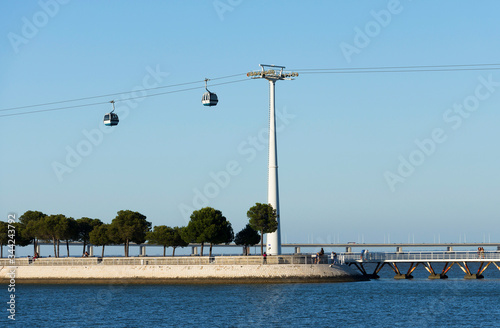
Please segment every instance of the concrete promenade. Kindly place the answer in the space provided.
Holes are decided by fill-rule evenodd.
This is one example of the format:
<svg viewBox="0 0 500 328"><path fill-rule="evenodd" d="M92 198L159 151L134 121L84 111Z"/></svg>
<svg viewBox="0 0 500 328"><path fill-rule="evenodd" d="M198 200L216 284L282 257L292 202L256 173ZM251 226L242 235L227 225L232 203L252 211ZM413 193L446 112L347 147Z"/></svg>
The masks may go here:
<svg viewBox="0 0 500 328"><path fill-rule="evenodd" d="M16 283L48 283L52 284L71 283L81 284L110 283L150 284L159 283L173 284L178 283L198 284L204 283L277 283L318 282L345 282L369 280L364 276L348 266L331 266L327 264L311 264L311 258L306 256L269 256L265 265L261 256L235 257L227 257L195 257L155 258L151 257L140 258L42 258L31 262L26 258L16 259L15 264L11 264L7 259L0 260L0 279L2 283L7 283L11 278L14 271Z"/></svg>

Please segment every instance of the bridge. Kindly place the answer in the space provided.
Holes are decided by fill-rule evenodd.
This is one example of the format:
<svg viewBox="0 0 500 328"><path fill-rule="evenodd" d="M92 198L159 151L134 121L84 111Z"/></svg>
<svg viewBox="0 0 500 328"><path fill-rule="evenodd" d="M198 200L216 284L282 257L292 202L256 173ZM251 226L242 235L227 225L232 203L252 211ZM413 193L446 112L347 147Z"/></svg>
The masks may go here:
<svg viewBox="0 0 500 328"><path fill-rule="evenodd" d="M395 279L409 279L413 278L412 274L419 265L423 266L429 273L428 279L444 279L448 278L447 274L452 267L456 264L465 274L464 279L480 279L484 278L483 272L492 265L500 271L500 266L496 263L500 261L500 251L466 251L458 252L450 251L438 252L432 251L430 252L400 252L392 253L368 252L364 254L342 253L338 256L340 262L344 263L350 266L354 266L362 273L366 276L372 279L379 278L378 274L384 266L389 266L395 273ZM402 271L399 267L402 263L410 265L406 272ZM371 274L367 268L367 264L376 265ZM476 263L478 266L477 271L471 270L471 263ZM439 264L443 264L441 272L435 269Z"/></svg>

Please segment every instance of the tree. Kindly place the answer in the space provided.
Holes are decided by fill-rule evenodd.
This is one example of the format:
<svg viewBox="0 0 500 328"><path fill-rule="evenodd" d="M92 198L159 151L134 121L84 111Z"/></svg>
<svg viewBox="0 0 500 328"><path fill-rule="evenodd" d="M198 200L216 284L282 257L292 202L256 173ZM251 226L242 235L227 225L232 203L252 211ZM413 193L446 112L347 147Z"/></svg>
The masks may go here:
<svg viewBox="0 0 500 328"><path fill-rule="evenodd" d="M26 246L30 244L31 240L23 238L21 235L21 232L23 228L22 224L18 222L10 223L0 221L0 257L3 258L3 246L8 244L8 251L9 255L15 255L15 246ZM9 244L9 240L13 240L14 243Z"/></svg>
<svg viewBox="0 0 500 328"><path fill-rule="evenodd" d="M260 231L261 239L261 254L263 254L263 237L264 233L271 233L276 231L278 227L277 216L277 211L270 204L266 204L256 203L256 205L250 208L246 215L249 219L249 223L252 228L257 231Z"/></svg>
<svg viewBox="0 0 500 328"><path fill-rule="evenodd" d="M69 217L71 218L65 218L59 223L61 224L60 231L60 237L61 239L66 241L67 252L67 256L70 257L69 241L77 241L79 238L78 229L78 225L77 221L73 218Z"/></svg>
<svg viewBox="0 0 500 328"><path fill-rule="evenodd" d="M86 246L90 239L90 234L93 229L98 226L102 225L104 223L100 220L98 219L92 219L87 217L83 217L77 220L76 219L77 224L78 234L77 240L83 242L83 249L82 254L85 253Z"/></svg>
<svg viewBox="0 0 500 328"><path fill-rule="evenodd" d="M8 244L8 239L9 241L8 234L8 223L6 222L0 221L0 258L3 258L3 246Z"/></svg>
<svg viewBox="0 0 500 328"><path fill-rule="evenodd" d="M54 256L59 258L59 248L60 240L65 237L65 235L69 228L68 218L61 214L47 216L41 220L36 224L36 231L38 239L52 240L54 248Z"/></svg>
<svg viewBox="0 0 500 328"><path fill-rule="evenodd" d="M172 256L175 256L175 251L176 247L183 247L189 244L183 240L181 236L181 228L177 227L172 228L164 225L159 226L155 226L152 232L148 232L146 237L149 242L153 244L163 245L163 256L166 256L166 247L173 247L173 251Z"/></svg>
<svg viewBox="0 0 500 328"><path fill-rule="evenodd" d="M172 232L170 245L173 249L172 257L173 256L175 256L175 249L178 247L183 247L188 246L189 243L185 241L182 237L182 233L185 228L186 227L174 227Z"/></svg>
<svg viewBox="0 0 500 328"><path fill-rule="evenodd" d="M236 245L240 245L245 246L245 255L248 255L249 251L248 248L257 244L260 240L261 239L257 231L253 229L250 225L251 224L247 224L246 227L236 234L234 241Z"/></svg>
<svg viewBox="0 0 500 328"><path fill-rule="evenodd" d="M183 239L188 242L192 242L201 243L201 256L203 256L204 243L206 242L210 243L210 251L209 256L212 256L212 248L213 244L228 243L232 241L234 234L231 225L222 214L221 211L209 207L205 207L192 213L190 221L182 234Z"/></svg>
<svg viewBox="0 0 500 328"><path fill-rule="evenodd" d="M102 253L101 257L104 257L104 250L106 245L111 245L112 241L110 237L110 225L108 224L103 224L96 226L89 234L89 240L91 244L98 246L102 246Z"/></svg>
<svg viewBox="0 0 500 328"><path fill-rule="evenodd" d="M125 257L129 257L129 243L134 242L138 244L144 243L146 239L146 233L150 231L152 223L147 221L145 216L138 212L134 212L129 210L122 210L117 212L117 216L112 221L111 225L113 226L112 233L112 238L115 243L124 243L125 251Z"/></svg>
<svg viewBox="0 0 500 328"><path fill-rule="evenodd" d="M234 238L234 234L231 223L224 217L220 211L216 210L212 217L206 229L206 234L207 238L206 241L210 243L209 257L213 256L212 255L212 248L214 244L229 244Z"/></svg>
<svg viewBox="0 0 500 328"><path fill-rule="evenodd" d="M37 244L37 239L40 234L37 230L40 226L39 224L41 220L48 216L40 211L32 211L30 210L25 212L22 216L19 217L19 221L21 225L20 230L19 237L25 240L29 240L29 243L33 242L34 249L34 253L36 252ZM18 241L16 239L16 244L19 245Z"/></svg>

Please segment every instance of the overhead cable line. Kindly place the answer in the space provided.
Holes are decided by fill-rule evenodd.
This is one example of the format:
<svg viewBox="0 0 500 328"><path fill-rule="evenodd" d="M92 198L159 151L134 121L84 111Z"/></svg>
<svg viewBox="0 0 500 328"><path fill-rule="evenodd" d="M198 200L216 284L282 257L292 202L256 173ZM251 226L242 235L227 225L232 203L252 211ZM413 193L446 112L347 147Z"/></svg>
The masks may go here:
<svg viewBox="0 0 500 328"><path fill-rule="evenodd" d="M350 68L309 68L295 69L293 70L302 73L300 74L341 73L380 73L413 72L445 71L457 71L480 70L496 70L500 69L500 64L471 64L467 65L440 65L418 66L390 66L372 67Z"/></svg>
<svg viewBox="0 0 500 328"><path fill-rule="evenodd" d="M47 109L43 109L24 112L17 113L13 113L0 115L0 117L16 116L44 112L57 111L61 110L86 107L98 105L105 104L109 103L109 101L104 101L102 102L98 102L86 104L66 106L67 107L60 107ZM147 95L141 96L135 96L127 98L119 99L114 101L115 103L137 99L151 97L180 92L182 92L204 88L204 86L199 87L194 87L176 90ZM214 86L229 84L246 81L250 81L247 79L246 79L217 83L211 85ZM151 90L150 88L146 90ZM123 94L122 92L118 94Z"/></svg>
<svg viewBox="0 0 500 328"><path fill-rule="evenodd" d="M458 69L438 69L416 70L378 70L376 71L372 70L368 70L362 71L364 70L354 71L305 71L299 73L301 74L337 74L370 73L401 73L424 72L435 72L458 71L475 71L496 70L500 70L500 67L496 68L480 68Z"/></svg>
<svg viewBox="0 0 500 328"><path fill-rule="evenodd" d="M301 74L349 74L372 73L402 73L425 72L471 71L496 70L500 70L500 64L489 64L432 65L422 66L389 66L369 67L347 68L311 68L293 69ZM130 94L130 90L126 92L122 92L93 96L46 103L0 109L0 112L17 110L61 104L115 96ZM63 107L44 109L0 115L2 117L22 115L43 112L55 111L76 108L80 108L108 103L110 101L104 101L87 104L72 105ZM182 89L141 96L135 96L114 100L117 102L181 92L203 88L202 86ZM182 86L200 83L204 83L205 80L196 81L142 89L140 91L149 91ZM213 81L244 75L247 73L240 73L209 79ZM231 81L211 85L214 86L246 81L249 79L246 79Z"/></svg>
<svg viewBox="0 0 500 328"><path fill-rule="evenodd" d="M85 97L81 98L71 99L60 101L46 103L29 105L9 108L1 109L0 108L0 112L38 107L73 102L88 100L100 98L109 97L130 93L130 91L125 92L120 92L102 95ZM204 79L199 81L196 81L169 85L150 88L141 89L140 91L148 91L181 86L199 83L204 83ZM236 74L220 77L215 78L211 78L211 80L217 80L229 78L247 74L245 73L239 73L241 74Z"/></svg>

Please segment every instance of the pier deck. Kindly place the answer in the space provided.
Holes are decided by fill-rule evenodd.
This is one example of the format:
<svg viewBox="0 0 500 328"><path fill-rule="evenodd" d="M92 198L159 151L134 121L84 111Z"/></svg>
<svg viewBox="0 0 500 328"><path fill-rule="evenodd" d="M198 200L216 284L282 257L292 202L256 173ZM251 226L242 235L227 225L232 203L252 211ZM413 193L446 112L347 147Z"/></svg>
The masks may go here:
<svg viewBox="0 0 500 328"><path fill-rule="evenodd" d="M480 279L484 278L483 273L492 265L500 270L500 267L497 262L500 262L500 251L487 252L465 251L463 252L445 251L443 252L399 252L393 253L369 252L361 256L361 253L343 253L339 255L340 261L350 266L354 266L363 274L371 278L379 278L378 274L383 267L387 265L395 272L395 279L409 279L413 278L412 274L419 265L423 266L429 273L429 279L444 279L448 278L447 274L452 267L456 264L465 274L464 279ZM409 264L409 268L405 273L397 266L403 263ZM375 268L372 273L368 273L365 264L375 264ZM440 272L434 268L437 263L444 263L443 268ZM470 263L479 263L477 271L471 270Z"/></svg>

